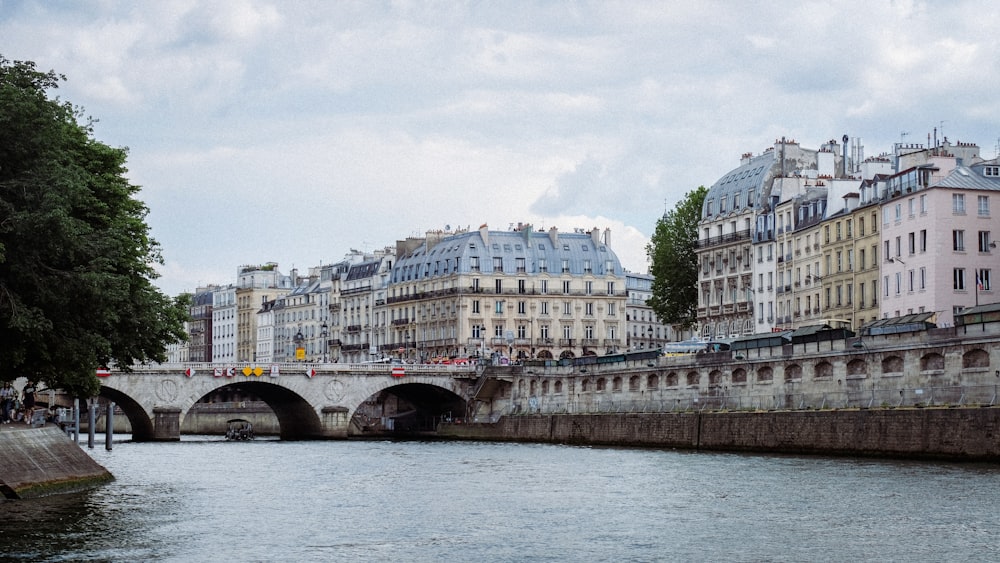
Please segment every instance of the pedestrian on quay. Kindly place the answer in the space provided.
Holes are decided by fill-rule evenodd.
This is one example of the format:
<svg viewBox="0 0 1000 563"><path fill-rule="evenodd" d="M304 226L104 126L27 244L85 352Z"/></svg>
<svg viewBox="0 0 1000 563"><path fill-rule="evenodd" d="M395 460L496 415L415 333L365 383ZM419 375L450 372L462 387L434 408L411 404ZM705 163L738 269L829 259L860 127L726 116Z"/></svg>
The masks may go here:
<svg viewBox="0 0 1000 563"><path fill-rule="evenodd" d="M11 422L11 415L16 397L16 391L12 386L10 382L4 382L2 388L0 388L0 416L0 422L5 424Z"/></svg>
<svg viewBox="0 0 1000 563"><path fill-rule="evenodd" d="M30 424L30 423L35 405L35 393L37 389L33 381L28 381L22 390L22 401L24 409L26 423Z"/></svg>

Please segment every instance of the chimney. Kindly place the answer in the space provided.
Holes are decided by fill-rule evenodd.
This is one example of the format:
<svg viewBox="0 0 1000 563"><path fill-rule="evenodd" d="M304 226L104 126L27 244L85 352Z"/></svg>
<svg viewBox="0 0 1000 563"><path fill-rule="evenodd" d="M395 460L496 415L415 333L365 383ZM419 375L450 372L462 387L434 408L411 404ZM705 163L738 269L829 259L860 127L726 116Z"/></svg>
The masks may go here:
<svg viewBox="0 0 1000 563"><path fill-rule="evenodd" d="M482 239L484 243L484 245L489 246L489 236L488 225L489 224L485 223L480 226L479 231Z"/></svg>
<svg viewBox="0 0 1000 563"><path fill-rule="evenodd" d="M558 247L558 229L554 226L550 228L548 233L552 244L554 247Z"/></svg>

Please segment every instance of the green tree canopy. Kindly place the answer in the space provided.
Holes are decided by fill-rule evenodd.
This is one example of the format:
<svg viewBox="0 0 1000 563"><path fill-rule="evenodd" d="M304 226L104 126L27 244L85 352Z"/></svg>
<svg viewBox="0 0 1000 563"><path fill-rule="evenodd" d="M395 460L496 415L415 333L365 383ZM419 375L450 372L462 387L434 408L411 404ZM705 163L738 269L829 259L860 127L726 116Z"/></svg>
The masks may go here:
<svg viewBox="0 0 1000 563"><path fill-rule="evenodd" d="M698 266L696 253L698 236L697 225L701 218L702 207L708 190L703 185L684 196L674 209L668 212L658 221L650 243L646 250L651 262L651 272L653 276L652 295L649 304L658 317L664 322L678 326L683 329L689 328L696 322L697 302Z"/></svg>
<svg viewBox="0 0 1000 563"><path fill-rule="evenodd" d="M113 148L93 139L92 122L81 120L81 112L68 103L47 96L66 77L36 70L33 62L9 61L0 55L0 371L0 380L23 376L86 398L98 392L95 368L113 363L125 369L135 363L165 360L166 343L184 340L183 324L188 314L183 300L167 298L151 283L158 275L153 267L162 261L157 243L149 236L145 205L134 197L140 189L125 178L127 149Z"/></svg>

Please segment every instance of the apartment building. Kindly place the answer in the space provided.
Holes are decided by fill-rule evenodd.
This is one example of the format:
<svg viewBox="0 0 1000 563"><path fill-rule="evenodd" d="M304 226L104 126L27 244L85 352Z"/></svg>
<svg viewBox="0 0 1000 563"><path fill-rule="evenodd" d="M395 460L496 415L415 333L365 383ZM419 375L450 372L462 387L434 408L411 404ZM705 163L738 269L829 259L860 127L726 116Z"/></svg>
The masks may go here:
<svg viewBox="0 0 1000 563"><path fill-rule="evenodd" d="M564 358L618 351L626 345L625 276L619 261L609 245L609 231L535 231L531 225L520 225L509 231L490 231L485 224L475 231L431 232L423 239L408 239L397 244L396 262L392 269L384 311L389 341L382 346L383 351L415 361L454 356L478 356L512 358Z"/></svg>

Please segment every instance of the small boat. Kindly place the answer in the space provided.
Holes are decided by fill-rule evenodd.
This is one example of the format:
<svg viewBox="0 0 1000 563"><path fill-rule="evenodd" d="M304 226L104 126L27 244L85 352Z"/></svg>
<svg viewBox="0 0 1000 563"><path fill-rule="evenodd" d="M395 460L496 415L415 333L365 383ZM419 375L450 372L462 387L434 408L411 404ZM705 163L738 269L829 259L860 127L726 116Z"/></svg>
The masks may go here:
<svg viewBox="0 0 1000 563"><path fill-rule="evenodd" d="M254 433L252 425L250 422L244 419L232 419L227 422L226 440L250 440L254 439Z"/></svg>

